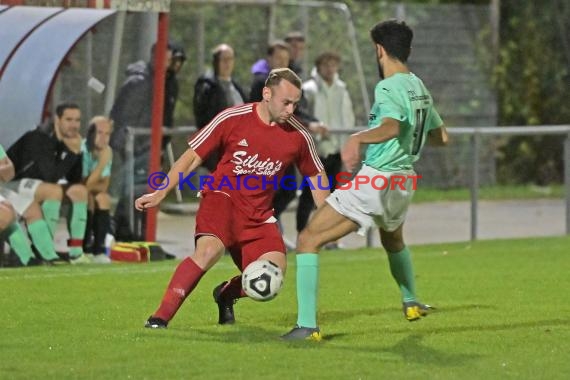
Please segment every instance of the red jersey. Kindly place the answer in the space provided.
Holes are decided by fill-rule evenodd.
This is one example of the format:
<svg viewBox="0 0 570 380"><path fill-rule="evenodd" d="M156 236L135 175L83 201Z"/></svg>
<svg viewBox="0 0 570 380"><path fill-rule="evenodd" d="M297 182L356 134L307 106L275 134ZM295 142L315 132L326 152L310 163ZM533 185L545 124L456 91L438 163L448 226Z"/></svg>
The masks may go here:
<svg viewBox="0 0 570 380"><path fill-rule="evenodd" d="M297 119L291 117L286 124L266 124L259 117L256 110L258 103L250 103L226 109L218 114L211 122L189 139L188 145L203 159L216 149L220 154L221 158L215 170L212 174L213 182L201 185L202 192L217 191L225 193L232 198L232 202L252 219L258 221L264 221L273 216L272 201L286 168L294 163L303 176L313 176L324 170L311 135ZM287 184L291 184L292 179L288 179Z"/></svg>

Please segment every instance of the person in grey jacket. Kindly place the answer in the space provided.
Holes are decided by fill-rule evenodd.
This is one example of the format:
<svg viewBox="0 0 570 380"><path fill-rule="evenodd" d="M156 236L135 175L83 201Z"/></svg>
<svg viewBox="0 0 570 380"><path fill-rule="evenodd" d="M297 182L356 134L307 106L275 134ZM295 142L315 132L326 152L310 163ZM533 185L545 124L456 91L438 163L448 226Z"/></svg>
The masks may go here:
<svg viewBox="0 0 570 380"><path fill-rule="evenodd" d="M334 129L349 128L355 128L355 119L352 102L345 83L339 77L338 73L342 59L337 53L328 51L322 53L316 58L315 67L312 71L312 78L303 83L303 91L307 104L309 112L329 127ZM340 154L341 145L339 135L330 134L323 136L317 136L317 150L327 173L332 179L330 183L332 192L336 184L336 176L341 170L342 164ZM305 186L300 197L297 212L297 232L302 231L306 226L314 205L310 192Z"/></svg>
<svg viewBox="0 0 570 380"><path fill-rule="evenodd" d="M125 166L127 142L127 127L146 129L151 129L153 93L154 61L155 46L153 45L149 63L141 60L128 65L126 71L127 77L119 91L112 109L110 115L114 123L114 128L109 144L113 148L116 165L121 168L122 173L114 178L126 178L127 172ZM130 204L125 179L114 186L119 192L119 201L114 214L115 238L120 241L144 240L145 220L143 215L136 213L133 228L131 228L128 215L133 206ZM134 177L135 195L143 193L146 189L150 156L150 136L136 136L134 143ZM163 120L167 123L172 124L174 108L178 94L178 86L168 82L176 79L176 74L170 72L176 45L169 41L166 55L165 100Z"/></svg>

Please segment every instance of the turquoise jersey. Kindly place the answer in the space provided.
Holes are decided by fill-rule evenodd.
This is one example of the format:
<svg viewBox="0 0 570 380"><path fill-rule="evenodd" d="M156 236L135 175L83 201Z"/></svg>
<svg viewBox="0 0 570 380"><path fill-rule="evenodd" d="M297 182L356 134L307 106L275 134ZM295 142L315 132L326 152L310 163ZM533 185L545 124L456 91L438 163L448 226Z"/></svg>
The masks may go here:
<svg viewBox="0 0 570 380"><path fill-rule="evenodd" d="M364 164L380 171L391 172L413 170L413 163L419 159L429 131L440 127L443 123L433 104L433 100L430 93L419 78L413 74L398 73L379 82L375 89L375 101L370 113L368 127L373 128L380 126L384 118L393 118L400 122L399 136L385 142L377 144L371 144L367 147Z"/></svg>
<svg viewBox="0 0 570 380"><path fill-rule="evenodd" d="M98 164L98 159L94 158L92 154L87 150L86 140L84 139L81 146L81 150L83 159L82 166L82 174L83 178L86 178L94 171ZM112 157L102 170L101 176L102 178L110 176L112 163Z"/></svg>
<svg viewBox="0 0 570 380"><path fill-rule="evenodd" d="M2 145L0 143L0 160L6 157L7 156L5 151Z"/></svg>

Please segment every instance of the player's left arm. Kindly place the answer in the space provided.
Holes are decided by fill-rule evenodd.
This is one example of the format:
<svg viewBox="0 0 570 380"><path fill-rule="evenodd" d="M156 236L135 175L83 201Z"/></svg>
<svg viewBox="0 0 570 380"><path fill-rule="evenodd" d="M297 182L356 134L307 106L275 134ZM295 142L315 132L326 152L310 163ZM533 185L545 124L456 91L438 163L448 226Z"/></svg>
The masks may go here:
<svg viewBox="0 0 570 380"><path fill-rule="evenodd" d="M325 172L322 171L317 174L313 176L307 178L311 185L311 191L313 199L318 209L323 203L324 205L325 199L330 195L330 187L328 178Z"/></svg>
<svg viewBox="0 0 570 380"><path fill-rule="evenodd" d="M449 137L446 128L444 124L442 124L442 125L435 129L430 130L428 133L428 143L433 146L443 146L447 145L449 141Z"/></svg>
<svg viewBox="0 0 570 380"><path fill-rule="evenodd" d="M428 118L426 121L428 127L428 131L427 135L428 139L427 141L429 145L438 146L444 146L448 144L449 140L448 134L444 123L441 117L434 106L429 114Z"/></svg>

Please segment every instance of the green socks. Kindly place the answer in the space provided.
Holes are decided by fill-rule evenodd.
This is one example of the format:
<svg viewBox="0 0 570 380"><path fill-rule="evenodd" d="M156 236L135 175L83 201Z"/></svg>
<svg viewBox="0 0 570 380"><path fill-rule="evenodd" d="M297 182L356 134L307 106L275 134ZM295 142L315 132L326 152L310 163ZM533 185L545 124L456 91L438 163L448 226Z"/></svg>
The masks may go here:
<svg viewBox="0 0 570 380"><path fill-rule="evenodd" d="M41 207L44 218L47 224L52 237L54 237L55 233L59 220L60 213L61 201L57 200L46 200L42 203Z"/></svg>
<svg viewBox="0 0 570 380"><path fill-rule="evenodd" d="M19 258L23 265L27 265L29 261L33 256L32 250L28 240L24 232L19 224L15 222L8 227L8 240L9 244Z"/></svg>
<svg viewBox="0 0 570 380"><path fill-rule="evenodd" d="M43 259L48 260L52 260L59 259L55 251L52 235L47 224L44 219L40 219L28 224L28 231L31 237L32 241L38 252L39 252Z"/></svg>
<svg viewBox="0 0 570 380"><path fill-rule="evenodd" d="M415 283L414 272L409 249L406 246L402 251L394 253L388 252L388 258L392 275L401 290L403 302L413 301L416 300L415 291Z"/></svg>
<svg viewBox="0 0 570 380"><path fill-rule="evenodd" d="M68 227L71 240L83 241L87 224L87 202L73 202L72 205L71 216L69 219ZM82 244L76 246L70 246L69 253L71 257L78 257L83 253Z"/></svg>
<svg viewBox="0 0 570 380"><path fill-rule="evenodd" d="M303 327L313 328L317 327L316 317L317 311L318 276L318 254L312 253L300 253L296 254L297 272L296 276L297 288L298 316L297 325Z"/></svg>

